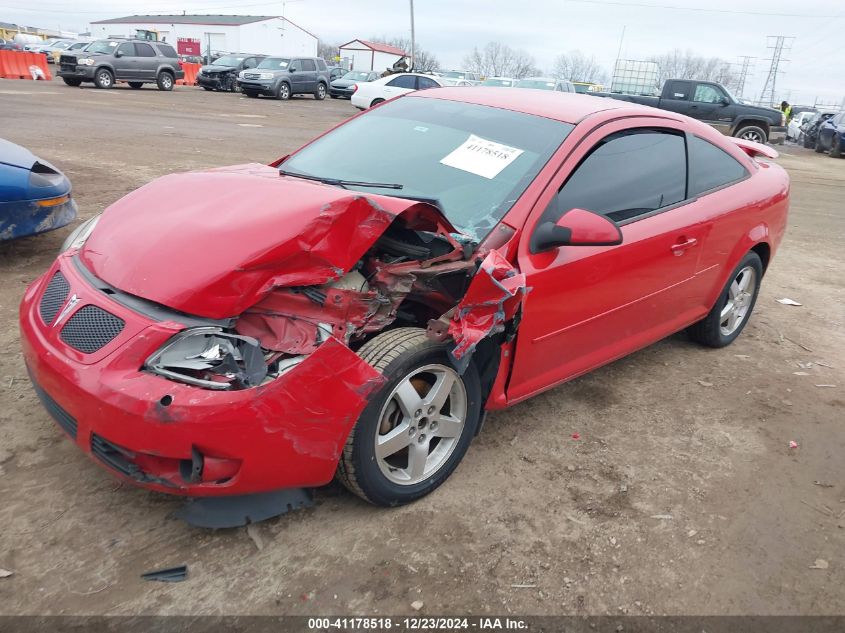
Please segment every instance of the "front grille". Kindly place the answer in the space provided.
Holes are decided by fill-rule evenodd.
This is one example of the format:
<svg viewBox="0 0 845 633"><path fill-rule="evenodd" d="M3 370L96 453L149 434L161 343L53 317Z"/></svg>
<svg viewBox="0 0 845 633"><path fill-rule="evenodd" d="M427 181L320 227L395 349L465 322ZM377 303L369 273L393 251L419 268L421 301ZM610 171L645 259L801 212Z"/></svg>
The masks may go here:
<svg viewBox="0 0 845 633"><path fill-rule="evenodd" d="M60 65L70 65L75 67L77 63L77 57L73 55L60 55Z"/></svg>
<svg viewBox="0 0 845 633"><path fill-rule="evenodd" d="M35 381L30 373L30 377L35 392L42 404L50 415L56 422L69 436L75 440L77 436L77 421L69 414L44 391Z"/></svg>
<svg viewBox="0 0 845 633"><path fill-rule="evenodd" d="M260 75L256 73L246 73L243 75L244 79L259 79Z"/></svg>
<svg viewBox="0 0 845 633"><path fill-rule="evenodd" d="M116 445L95 434L91 434L91 451L100 461L121 473L129 477L138 479L139 477L143 479L143 474L139 468L130 461L131 452Z"/></svg>
<svg viewBox="0 0 845 633"><path fill-rule="evenodd" d="M86 305L73 314L62 329L60 337L65 343L81 352L90 354L99 350L115 338L123 330L125 323L122 319L94 305Z"/></svg>
<svg viewBox="0 0 845 633"><path fill-rule="evenodd" d="M76 70L76 65L74 64L63 63L59 66L61 71L70 72L75 72Z"/></svg>
<svg viewBox="0 0 845 633"><path fill-rule="evenodd" d="M42 319L46 325L50 325L55 318L59 310L64 303L70 291L70 287L66 279L60 271L57 271L49 282L39 305L39 312Z"/></svg>

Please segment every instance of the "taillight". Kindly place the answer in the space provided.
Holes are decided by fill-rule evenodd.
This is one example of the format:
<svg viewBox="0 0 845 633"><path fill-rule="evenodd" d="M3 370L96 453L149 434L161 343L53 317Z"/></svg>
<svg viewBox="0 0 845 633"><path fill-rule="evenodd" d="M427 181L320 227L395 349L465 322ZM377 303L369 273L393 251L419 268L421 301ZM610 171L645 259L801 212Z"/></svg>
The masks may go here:
<svg viewBox="0 0 845 633"><path fill-rule="evenodd" d="M352 91L353 93L357 91L358 87L358 85L357 84L353 84Z"/></svg>

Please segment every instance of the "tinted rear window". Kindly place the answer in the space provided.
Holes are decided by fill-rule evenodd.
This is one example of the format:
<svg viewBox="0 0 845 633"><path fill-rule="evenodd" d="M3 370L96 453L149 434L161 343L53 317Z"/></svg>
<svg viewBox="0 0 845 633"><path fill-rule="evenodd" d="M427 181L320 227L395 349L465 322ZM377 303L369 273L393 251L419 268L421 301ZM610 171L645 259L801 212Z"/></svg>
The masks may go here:
<svg viewBox="0 0 845 633"><path fill-rule="evenodd" d="M744 166L731 156L711 143L695 136L690 136L688 145L689 161L689 197L738 181L746 177L748 173Z"/></svg>
<svg viewBox="0 0 845 633"><path fill-rule="evenodd" d="M169 45L165 44L159 44L158 46L159 50L163 56L171 58L176 58L177 54L175 50Z"/></svg>

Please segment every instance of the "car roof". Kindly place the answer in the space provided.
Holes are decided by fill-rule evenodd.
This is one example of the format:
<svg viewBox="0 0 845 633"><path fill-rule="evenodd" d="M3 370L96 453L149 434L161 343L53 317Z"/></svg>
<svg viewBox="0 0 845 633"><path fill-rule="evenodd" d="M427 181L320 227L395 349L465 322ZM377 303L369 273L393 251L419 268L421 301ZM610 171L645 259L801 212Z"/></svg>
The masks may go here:
<svg viewBox="0 0 845 633"><path fill-rule="evenodd" d="M500 87L492 87L483 90L473 87L448 87L418 91L405 96L415 98L437 98L505 109L552 119L571 124L575 124L591 114L609 110L624 110L632 113L653 116L667 112L618 100L581 94L536 90L527 90L523 91Z"/></svg>

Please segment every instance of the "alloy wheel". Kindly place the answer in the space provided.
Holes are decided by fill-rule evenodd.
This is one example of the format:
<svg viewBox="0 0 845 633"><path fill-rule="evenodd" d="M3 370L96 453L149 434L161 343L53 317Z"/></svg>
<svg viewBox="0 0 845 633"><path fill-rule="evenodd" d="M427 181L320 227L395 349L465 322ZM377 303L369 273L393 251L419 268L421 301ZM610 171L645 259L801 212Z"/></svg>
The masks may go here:
<svg viewBox="0 0 845 633"><path fill-rule="evenodd" d="M401 485L413 485L430 478L444 466L458 444L466 421L468 399L463 381L453 369L444 365L434 364L417 368L403 378L392 391L381 410L375 437L375 456L382 474L393 483Z"/></svg>
<svg viewBox="0 0 845 633"><path fill-rule="evenodd" d="M759 143L765 143L765 141L758 131L754 130L748 130L740 135L741 139L747 140Z"/></svg>
<svg viewBox="0 0 845 633"><path fill-rule="evenodd" d="M751 266L746 266L739 271L729 287L726 302L720 313L720 331L723 336L729 336L741 326L747 316L754 298L757 282L757 273Z"/></svg>

